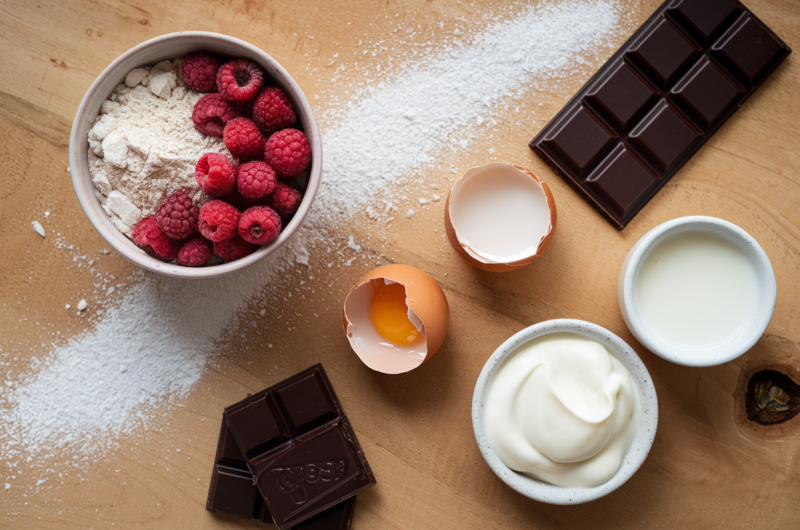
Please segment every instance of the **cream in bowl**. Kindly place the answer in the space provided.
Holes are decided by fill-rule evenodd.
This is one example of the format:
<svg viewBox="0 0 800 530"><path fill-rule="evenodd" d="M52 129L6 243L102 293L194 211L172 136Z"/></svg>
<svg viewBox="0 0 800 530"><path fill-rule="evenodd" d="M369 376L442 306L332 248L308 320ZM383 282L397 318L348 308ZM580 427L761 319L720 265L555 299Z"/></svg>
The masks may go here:
<svg viewBox="0 0 800 530"><path fill-rule="evenodd" d="M646 368L634 351L616 335L598 325L579 320L559 319L539 323L517 333L501 345L488 359L476 383L472 407L473 428L480 452L494 473L511 488L534 500L554 504L580 504L602 497L624 484L643 463L654 441L658 417L656 392Z"/></svg>
<svg viewBox="0 0 800 530"><path fill-rule="evenodd" d="M708 217L695 216L675 219L658 226L643 236L631 250L621 271L618 290L620 307L629 329L644 346L667 360L681 364L703 366L727 362L748 350L763 333L771 318L776 299L775 279L769 259L755 240L741 228L724 220Z"/></svg>
<svg viewBox="0 0 800 530"><path fill-rule="evenodd" d="M505 272L520 268L530 263L544 252L552 240L556 224L556 209L554 199L546 183L531 171L522 167L503 163L493 163L484 166L470 169L454 184L447 198L445 209L445 226L449 241L456 251L471 264L479 268L494 272Z"/></svg>
<svg viewBox="0 0 800 530"><path fill-rule="evenodd" d="M598 341L572 333L555 333L540 337L522 345L509 356L491 378L484 408L486 430L493 449L504 464L512 469L557 486L568 487L593 487L604 483L615 473L637 430L641 405L636 386L627 368Z"/></svg>

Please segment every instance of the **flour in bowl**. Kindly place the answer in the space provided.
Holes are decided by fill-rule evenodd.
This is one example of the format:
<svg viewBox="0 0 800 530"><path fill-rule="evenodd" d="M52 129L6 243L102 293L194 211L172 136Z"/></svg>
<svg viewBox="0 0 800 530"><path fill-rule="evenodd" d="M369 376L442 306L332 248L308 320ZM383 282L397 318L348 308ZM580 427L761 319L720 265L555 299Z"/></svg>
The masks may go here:
<svg viewBox="0 0 800 530"><path fill-rule="evenodd" d="M103 104L94 125L89 132L89 166L97 198L116 227L130 237L132 227L142 218L154 214L160 199L181 188L189 188L197 194L192 199L200 200L194 174L196 162L206 152L216 152L231 157L221 138L204 135L194 127L191 117L194 104L203 94L187 89L179 74L180 64L179 60L164 61L154 66L134 69Z"/></svg>

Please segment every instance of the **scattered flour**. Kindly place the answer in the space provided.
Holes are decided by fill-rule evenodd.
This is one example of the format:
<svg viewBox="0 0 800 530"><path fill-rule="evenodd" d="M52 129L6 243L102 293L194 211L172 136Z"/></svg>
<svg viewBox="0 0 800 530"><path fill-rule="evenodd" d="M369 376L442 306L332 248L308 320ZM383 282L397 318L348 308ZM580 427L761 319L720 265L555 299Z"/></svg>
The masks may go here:
<svg viewBox="0 0 800 530"><path fill-rule="evenodd" d="M46 237L46 233L45 230L39 221L33 221L31 224L32 228L36 233L42 237Z"/></svg>
<svg viewBox="0 0 800 530"><path fill-rule="evenodd" d="M325 172L315 205L305 225L290 241L270 257L234 275L198 282L189 282L147 274L101 315L92 330L54 349L28 373L0 388L0 452L11 466L33 455L41 462L66 457L81 466L102 457L121 435L139 432L150 420L190 393L216 352L226 332L236 328L240 311L288 272L307 266L312 251L324 269L351 263L356 258L328 260L331 249L327 242L337 237L350 256L361 248L353 238L327 230L334 216L349 216L376 206L376 215L389 215L398 208L394 200L379 208L374 203L377 194L396 190L395 201L407 180L421 173L415 170L434 163L460 143L467 145L479 132L476 127L478 116L491 123L492 112L536 83L569 69L576 57L610 36L617 25L617 7L609 0L569 2L539 8L525 7L508 22L492 22L471 40L415 60L395 73L382 72L382 82L356 86L348 103L332 102L322 121L325 152ZM164 66L158 74L133 71L105 107L92 133L90 158L98 196L105 206L112 192L116 190L147 216L163 194L183 185L168 175L183 174L192 182L194 163L203 151L225 151L220 141L197 133L189 120L194 97L178 81L173 89L168 75L156 82L155 93L149 89L157 75L170 73ZM120 223L136 212L117 205L109 214ZM103 290L123 285L100 276L96 284ZM76 254L74 260L94 271L86 257ZM144 193L133 192L143 178L149 182ZM54 237L56 246L73 252L73 247Z"/></svg>
<svg viewBox="0 0 800 530"><path fill-rule="evenodd" d="M569 0L558 4L527 7L507 21L494 23L468 43L456 42L434 56L408 65L401 74L359 87L349 101L332 106L322 113L322 122L331 124L323 133L325 175L317 199L327 210L354 214L379 200L381 192L398 188L422 168L435 165L438 159L450 160L457 149L465 149L476 136L485 134L480 125L491 122L493 114L512 98L547 81L553 74L572 66L581 59L580 54L597 50L599 43L616 29L619 20L615 2L608 0L585 1Z"/></svg>
<svg viewBox="0 0 800 530"><path fill-rule="evenodd" d="M193 172L198 159L206 152L217 152L230 156L221 139L203 134L196 130L191 119L193 106L202 94L187 89L177 73L181 60L161 62L151 68L137 68L128 73L125 80L102 105L100 114L89 133L89 164L97 198L112 221L119 230L129 235L133 225L143 217L154 214L158 201L178 188L197 188Z"/></svg>

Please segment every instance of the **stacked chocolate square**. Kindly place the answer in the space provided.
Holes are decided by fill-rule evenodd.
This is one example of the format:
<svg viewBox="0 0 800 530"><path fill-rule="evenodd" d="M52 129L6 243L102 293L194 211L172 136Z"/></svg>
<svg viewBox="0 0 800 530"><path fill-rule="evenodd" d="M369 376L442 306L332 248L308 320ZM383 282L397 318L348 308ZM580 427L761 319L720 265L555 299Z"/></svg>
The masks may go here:
<svg viewBox="0 0 800 530"><path fill-rule="evenodd" d="M376 481L359 443L320 363L225 409L220 434L206 508L211 511L273 524L281 530L348 529L353 514L355 495L374 485Z"/></svg>

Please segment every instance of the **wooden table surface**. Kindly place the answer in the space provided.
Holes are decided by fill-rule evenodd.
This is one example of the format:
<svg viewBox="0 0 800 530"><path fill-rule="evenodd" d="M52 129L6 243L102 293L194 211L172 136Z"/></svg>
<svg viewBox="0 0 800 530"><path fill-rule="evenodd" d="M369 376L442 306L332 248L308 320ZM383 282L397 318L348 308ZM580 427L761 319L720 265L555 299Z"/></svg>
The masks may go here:
<svg viewBox="0 0 800 530"><path fill-rule="evenodd" d="M547 180L558 202L559 224L549 251L528 268L508 274L483 273L466 265L442 239L442 202L420 209L414 218L382 228L357 216L333 233L344 242L351 234L390 261L415 265L431 273L445 289L451 309L450 333L442 349L426 365L404 376L387 376L370 371L353 355L341 330L341 303L347 290L369 267L364 263L326 269L323 252L311 252L311 270L327 287L323 298L273 298L283 313L318 314L318 319L294 318L289 327L252 313L218 343L219 354L186 398L168 401L142 431L120 437L118 449L39 488L28 464L61 471L60 462L20 462L9 479L4 455L0 456L0 483L11 482L11 489L0 489L0 528L142 528L155 529L260 528L259 524L211 514L204 508L222 408L315 362L323 361L375 472L378 485L359 496L352 529L617 528L800 528L800 417L777 430L735 420L743 402L737 391L741 372L773 364L787 370L800 366L800 104L800 67L795 53L621 233L614 229L528 149L527 144L545 120L495 130L440 167L463 169L497 159L530 166ZM118 255L97 253L107 246L81 212L67 172L69 131L79 102L96 75L119 54L147 39L178 30L212 30L245 39L267 51L292 73L317 111L346 100L355 69L325 69L335 49L345 67L367 43L395 39L389 53L402 56L403 40L392 32L396 20L426 28L414 38L435 40L438 22L470 21L479 26L505 2L350 0L209 0L204 2L140 0L1 0L0 5L0 155L0 222L4 253L0 261L0 372L10 380L29 369L30 360L50 355L53 331L64 341L92 331L113 301L91 298L84 318L63 307L91 294L96 273L139 283L142 274ZM652 374L658 394L660 421L654 447L642 468L618 492L586 505L562 507L536 503L505 487L489 470L474 443L470 415L473 386L486 358L511 334L534 323L560 317L585 319L611 329L634 347ZM778 303L766 335L742 358L718 367L696 369L671 364L645 350L625 328L616 301L617 273L628 250L647 230L668 219L695 213L734 221L757 239L772 260L778 284ZM619 44L659 5L658 0L620 0L623 27L603 56L565 79L558 90L521 99L522 117L536 106L539 117L550 118ZM795 0L747 0L746 4L796 50L800 45L800 4ZM436 168L425 177L445 191L456 175ZM97 259L91 268L81 266L63 243ZM252 324L264 327L274 348L246 333ZM39 218L49 233L43 240L29 228ZM284 282L290 289L306 277L289 272Z"/></svg>

